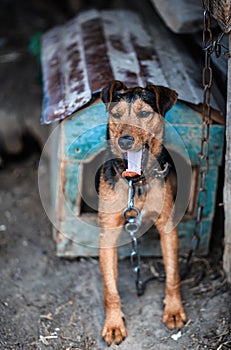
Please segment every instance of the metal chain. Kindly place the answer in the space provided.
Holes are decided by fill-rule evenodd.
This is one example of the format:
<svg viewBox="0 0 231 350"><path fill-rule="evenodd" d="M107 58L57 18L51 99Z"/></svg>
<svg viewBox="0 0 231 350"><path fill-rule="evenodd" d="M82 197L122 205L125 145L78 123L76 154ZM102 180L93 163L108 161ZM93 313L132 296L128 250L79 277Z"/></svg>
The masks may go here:
<svg viewBox="0 0 231 350"><path fill-rule="evenodd" d="M144 280L141 277L141 261L138 244L138 239L137 234L141 226L141 214L138 208L136 208L134 204L135 189L136 183L129 179L128 184L128 202L127 206L123 211L122 215L125 222L125 230L129 235L131 239L131 245L132 245L130 257L131 265L136 275L136 285L137 295L140 296L144 294L147 283L156 278L160 281L164 281L166 276L158 271L156 271L155 275L152 275Z"/></svg>
<svg viewBox="0 0 231 350"><path fill-rule="evenodd" d="M144 284L141 278L141 263L140 256L138 248L138 243L136 235L141 225L140 215L140 211L134 205L134 200L135 190L134 185L132 180L129 180L128 185L128 200L127 207L123 211L122 215L125 220L125 228L126 232L130 235L132 246L130 257L131 263L133 270L136 274L136 285L137 293L139 296L143 294L145 289Z"/></svg>
<svg viewBox="0 0 231 350"><path fill-rule="evenodd" d="M229 58L230 56L228 47L222 44L222 41L224 37L225 33L223 32L221 32L218 36L217 40L214 40L205 47L204 50L208 51L210 55L214 53L216 58L218 58L222 55L221 54ZM223 53L222 51L223 48Z"/></svg>
<svg viewBox="0 0 231 350"><path fill-rule="evenodd" d="M187 269L190 269L191 260L196 250L198 249L203 228L203 213L207 200L206 177L209 170L209 142L211 119L211 91L213 80L213 72L211 66L211 56L213 53L217 59L222 54L227 57L230 57L228 48L221 43L224 37L225 32L221 32L218 36L217 40L214 40L211 29L211 18L209 9L207 8L204 0L202 0L202 5L204 13L203 37L204 65L202 76L202 81L204 92L203 91L202 128L202 132L199 156L199 193L198 198L196 219L194 229L192 240L192 245L187 258ZM221 52L223 47L226 51Z"/></svg>
<svg viewBox="0 0 231 350"><path fill-rule="evenodd" d="M205 8L204 1L202 1L203 5L204 13L203 43L204 49L204 66L202 74L202 82L204 91L203 94L202 125L202 129L201 142L199 156L199 192L198 197L197 212L194 229L192 240L192 246L190 251L188 255L188 265L191 261L194 253L198 249L203 228L203 212L206 205L207 200L206 177L208 173L209 169L209 142L211 119L211 107L210 103L211 97L211 90L213 78L213 74L211 66L211 55L212 53L210 49L213 45L213 38L211 29L210 24L210 13Z"/></svg>

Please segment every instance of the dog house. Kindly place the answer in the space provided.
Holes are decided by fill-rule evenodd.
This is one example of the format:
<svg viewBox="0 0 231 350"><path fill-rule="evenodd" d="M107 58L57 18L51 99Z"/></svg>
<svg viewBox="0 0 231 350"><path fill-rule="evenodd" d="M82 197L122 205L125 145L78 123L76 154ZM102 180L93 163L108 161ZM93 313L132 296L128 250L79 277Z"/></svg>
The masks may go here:
<svg viewBox="0 0 231 350"><path fill-rule="evenodd" d="M99 94L102 88L115 79L123 81L128 87L145 86L149 83L167 86L177 91L179 95L178 103L166 114L165 145L179 165L179 176L183 191L190 193L190 197L178 226L180 240L180 254L190 251L195 222L198 193L198 168L199 162L198 155L200 148L202 118L200 108L203 94L200 84L199 69L179 37L171 34L154 13L150 22L139 17L136 13L126 10L108 10L100 11L92 10L82 13L64 25L52 29L43 36L42 47L42 63L44 83L44 101L42 123L54 125L51 135L51 184L54 232L57 244L57 255L65 257L88 256L97 256L99 229L97 219L98 198L97 187L99 179L99 169L103 162L106 145L107 114L104 104L100 101ZM213 106L216 111L210 132L209 172L207 176L207 201L204 211L202 231L198 254L202 255L208 252L214 214L219 167L222 162L224 129L216 100L212 99ZM157 256L161 254L158 234L152 225L147 232L140 237L140 251L143 256L153 255ZM125 256L130 254L129 240L124 233L121 237L120 254ZM182 210L180 201L177 210ZM216 96L220 96L217 90Z"/></svg>

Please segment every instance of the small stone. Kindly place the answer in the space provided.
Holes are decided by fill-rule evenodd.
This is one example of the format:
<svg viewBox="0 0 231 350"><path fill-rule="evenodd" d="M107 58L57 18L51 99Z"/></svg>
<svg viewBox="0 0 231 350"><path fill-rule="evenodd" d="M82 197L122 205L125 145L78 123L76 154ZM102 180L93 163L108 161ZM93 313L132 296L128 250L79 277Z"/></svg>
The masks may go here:
<svg viewBox="0 0 231 350"><path fill-rule="evenodd" d="M182 334L180 330L178 333L172 335L171 338L176 341L178 341L179 338L181 338Z"/></svg>

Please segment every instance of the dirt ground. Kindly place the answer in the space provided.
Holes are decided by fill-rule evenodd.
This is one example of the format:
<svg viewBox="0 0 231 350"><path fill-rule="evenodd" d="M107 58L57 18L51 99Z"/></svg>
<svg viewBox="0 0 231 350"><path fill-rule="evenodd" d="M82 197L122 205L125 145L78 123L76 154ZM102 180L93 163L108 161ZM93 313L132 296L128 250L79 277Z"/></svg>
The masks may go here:
<svg viewBox="0 0 231 350"><path fill-rule="evenodd" d="M104 314L102 300L102 290L100 273L97 259L78 259L71 261L55 257L55 244L52 238L50 223L41 205L37 185L37 169L39 154L34 154L27 159L18 163L9 163L0 172L0 201L1 205L0 220L0 264L1 268L0 275L1 284L0 291L0 349L82 349L94 349L101 350L106 348L100 337ZM181 332L167 330L161 322L162 304L164 293L164 284L156 280L149 284L144 296L137 298L134 286L134 279L128 259L119 262L120 273L119 287L129 335L126 341L121 346L112 346L112 349L223 349L229 349L231 345L230 328L230 295L220 268L220 261L215 266L211 264L211 259L196 259L191 273L183 283L183 301L190 320ZM154 259L144 260L144 270L154 263Z"/></svg>
<svg viewBox="0 0 231 350"><path fill-rule="evenodd" d="M0 349L75 350L102 350L108 348L101 339L100 334L104 316L101 277L97 258L79 258L72 261L56 257L56 248L52 236L52 227L41 204L38 189L38 165L41 151L38 140L28 135L24 137L24 149L19 155L6 154L3 143L1 146L0 195ZM188 322L181 332L167 330L161 322L161 316L163 311L164 283L156 280L149 283L144 296L137 297L134 285L134 279L128 259L120 260L119 265L119 288L128 331L128 338L120 346L112 345L110 349L133 350L166 350L199 349L220 350L231 349L230 316L231 307L230 298L231 294L222 271L222 240L214 241L211 253L207 258L195 258L192 270L182 284L183 301L188 317ZM40 29L51 25L40 9L40 18L31 16L21 27L26 30L18 30L17 23L8 32L9 44L0 50L0 71L2 96L0 110L6 113L15 115L23 121L28 117L32 123L40 118L42 99L42 90L39 84L39 68L36 60L26 49L29 37ZM157 259L143 259L143 270L149 274ZM17 1L0 1L1 13L9 14L8 7ZM6 56L7 51L24 53L18 56ZM33 10L29 5L24 12L29 16ZM21 47L17 40L17 35L21 36ZM10 23L5 19L5 27Z"/></svg>

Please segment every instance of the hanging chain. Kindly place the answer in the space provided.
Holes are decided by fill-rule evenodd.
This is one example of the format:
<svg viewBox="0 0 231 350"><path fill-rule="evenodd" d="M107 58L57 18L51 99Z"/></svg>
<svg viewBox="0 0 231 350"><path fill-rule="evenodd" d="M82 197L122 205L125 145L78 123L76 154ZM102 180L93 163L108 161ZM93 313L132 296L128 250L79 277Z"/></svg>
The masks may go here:
<svg viewBox="0 0 231 350"><path fill-rule="evenodd" d="M137 293L140 297L144 292L144 284L141 278L141 263L140 256L138 248L138 243L136 234L137 234L141 225L140 215L140 211L134 205L134 200L135 190L134 185L132 180L129 180L128 185L128 200L127 207L123 211L122 215L125 220L125 228L126 232L130 235L132 246L130 257L131 263L133 270L136 274L136 285Z"/></svg>
<svg viewBox="0 0 231 350"><path fill-rule="evenodd" d="M210 13L206 10L203 1L204 15L203 42L204 50L204 66L202 74L203 94L202 124L202 129L201 142L199 156L199 190L198 199L197 212L193 235L192 240L192 247L189 253L188 258L188 263L191 262L192 257L195 251L198 249L203 228L203 212L206 205L207 200L206 177L208 173L209 169L209 142L211 119L211 107L210 103L211 97L211 90L213 78L213 74L211 66L211 56L212 52L210 49L213 45L213 40L212 33L210 25Z"/></svg>
<svg viewBox="0 0 231 350"><path fill-rule="evenodd" d="M125 221L125 231L129 234L131 241L132 248L131 249L130 259L132 268L136 275L136 285L137 295L140 296L144 294L147 283L156 278L160 281L164 281L166 276L158 271L155 271L155 274L148 277L144 280L141 277L141 261L138 244L138 239L137 235L141 226L141 214L138 208L136 208L134 204L135 188L136 184L134 184L132 180L128 180L128 200L127 207L123 211L122 216Z"/></svg>
<svg viewBox="0 0 231 350"><path fill-rule="evenodd" d="M204 0L202 0L202 5L204 13L204 17L203 36L204 66L202 74L202 81L204 92L203 91L202 128L201 145L199 155L199 190L197 210L196 218L192 240L192 245L187 258L187 269L190 269L190 264L194 253L198 249L203 228L203 213L207 200L206 177L209 170L209 142L211 119L211 91L213 79L213 74L211 66L211 55L214 54L216 58L219 58L221 54L230 58L229 49L221 43L226 33L224 31L219 34L217 40L214 40L211 29L211 19L210 12ZM223 47L224 52L221 52Z"/></svg>

